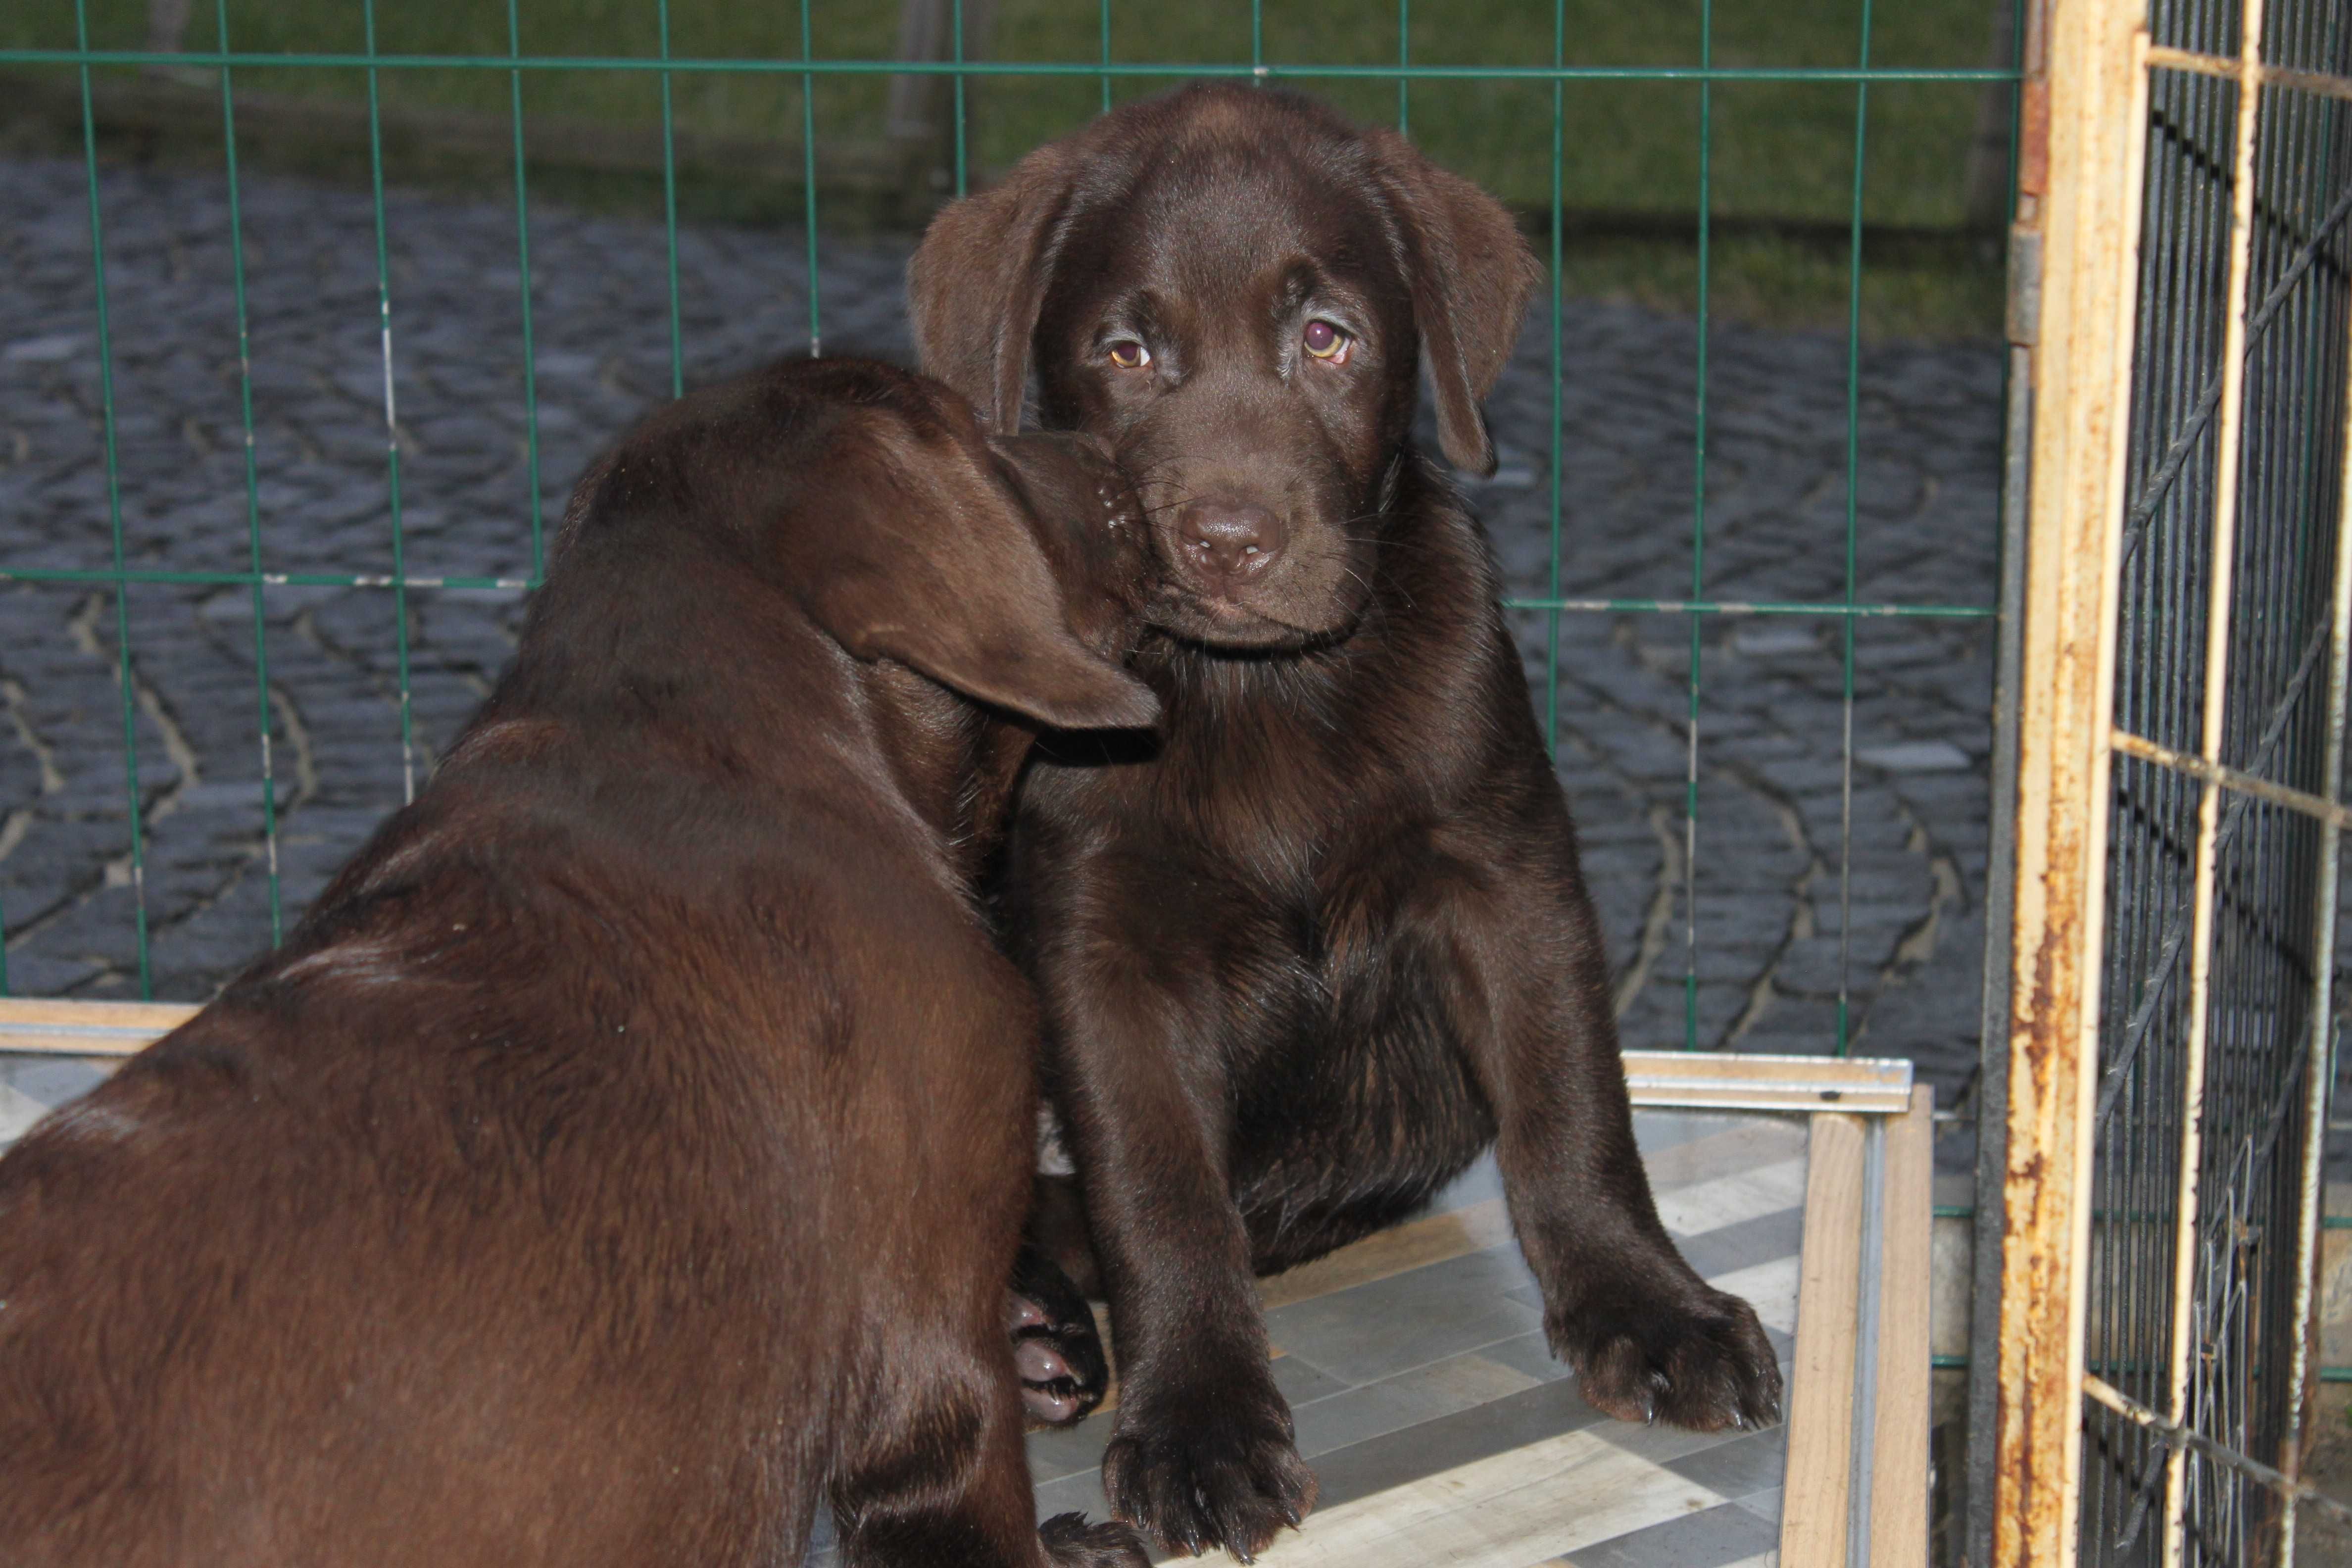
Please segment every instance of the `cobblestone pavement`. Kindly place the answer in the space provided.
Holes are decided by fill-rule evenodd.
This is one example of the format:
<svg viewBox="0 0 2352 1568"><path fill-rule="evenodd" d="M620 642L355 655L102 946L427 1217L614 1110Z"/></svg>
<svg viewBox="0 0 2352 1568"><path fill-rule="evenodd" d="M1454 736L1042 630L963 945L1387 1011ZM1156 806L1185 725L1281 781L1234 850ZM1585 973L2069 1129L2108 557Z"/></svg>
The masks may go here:
<svg viewBox="0 0 2352 1568"><path fill-rule="evenodd" d="M100 181L121 484L109 490L88 199L78 163L0 164L0 566L102 570L110 564L110 509L119 501L123 559L135 568L242 573L364 573L525 578L570 481L595 448L671 386L667 263L659 226L536 210L530 227L534 378L527 384L514 206L392 195L387 232L399 503L395 532L373 208L365 195L251 176L243 183L256 484L249 511L226 188L218 177L116 169ZM1915 1058L1950 1106L1973 1070L1982 933L1991 623L1894 618L1855 624L1850 802L1845 788L1841 626L1829 617L1716 616L1663 615L1567 613L1558 618L1559 755L1611 939L1629 1043L1816 1052L1835 1045L1842 981L1853 1049ZM26 994L134 995L139 985L124 731L134 730L154 993L199 999L267 942L429 766L506 659L521 606L518 590L282 586L163 585L0 585L0 887L9 987ZM1561 593L1571 597L1688 598L1692 589L1696 329L1631 306L1571 301L1563 311ZM1833 601L1845 593L1846 352L1842 337L1731 327L1710 336L1704 592L1715 599ZM1995 347L1883 344L1861 355L1854 592L1860 600L1984 606L1992 598L2000 369ZM688 227L677 254L685 378L694 384L807 344L806 247L793 234ZM1536 320L1490 405L1503 467L1473 492L1519 595L1546 593L1551 529L1549 319ZM824 245L819 279L824 347L904 353L903 241ZM1700 661L1695 943L1685 902L1690 664ZM1550 616L1517 616L1540 703ZM127 626L133 689L127 719L115 654ZM265 767L278 836L265 832Z"/></svg>

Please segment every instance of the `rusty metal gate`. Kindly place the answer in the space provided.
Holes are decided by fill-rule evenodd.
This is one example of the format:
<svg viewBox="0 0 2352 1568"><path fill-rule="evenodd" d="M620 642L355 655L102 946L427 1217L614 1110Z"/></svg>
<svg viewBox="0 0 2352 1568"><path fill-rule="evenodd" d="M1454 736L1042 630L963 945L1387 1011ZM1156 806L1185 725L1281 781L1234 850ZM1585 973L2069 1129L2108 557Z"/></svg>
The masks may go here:
<svg viewBox="0 0 2352 1568"><path fill-rule="evenodd" d="M1987 1065L2006 1073L2007 1137L1980 1167L1980 1209L1999 1229L1997 1298L1979 1295L1977 1368L1973 1560L2008 1565L2290 1563L2307 1491L2298 1478L2315 1384L2312 1289L2336 1006L2332 992L2347 682L2347 332L2352 332L2352 7L2329 0L2046 0L2028 25L2011 333L2021 383L2012 431L2030 438L2020 662L2014 667L2017 842L2011 988Z"/></svg>

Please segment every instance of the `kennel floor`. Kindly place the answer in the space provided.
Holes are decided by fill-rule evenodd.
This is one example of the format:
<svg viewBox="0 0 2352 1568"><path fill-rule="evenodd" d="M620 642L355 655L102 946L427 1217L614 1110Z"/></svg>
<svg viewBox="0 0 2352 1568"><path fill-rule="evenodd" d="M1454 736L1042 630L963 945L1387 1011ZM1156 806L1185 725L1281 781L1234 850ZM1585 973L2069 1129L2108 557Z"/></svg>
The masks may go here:
<svg viewBox="0 0 2352 1568"><path fill-rule="evenodd" d="M1264 1285L1276 1381L1292 1404L1301 1449L1319 1478L1319 1504L1303 1530L1283 1537L1258 1560L1265 1565L1475 1564L1484 1568L1759 1568L1777 1562L1787 1427L1706 1435L1611 1420L1586 1404L1543 1340L1539 1294L1511 1237L1491 1159L1449 1188L1432 1213ZM1790 1375L1807 1184L1807 1134L1802 1120L1638 1111L1636 1124L1663 1216L1701 1274L1753 1302ZM1070 1510L1105 1513L1097 1466L1114 1418L1102 1410L1075 1429L1033 1434L1028 1443L1042 1516Z"/></svg>
<svg viewBox="0 0 2352 1568"><path fill-rule="evenodd" d="M1539 1296L1510 1236L1497 1177L1488 1160L1450 1187L1427 1215L1264 1284L1276 1380L1293 1405L1300 1447L1320 1479L1319 1505L1300 1531L1286 1534L1258 1560L1270 1568L1441 1563L1468 1568L1754 1568L1780 1562L1790 1426L1706 1435L1612 1420L1591 1407L1543 1341ZM1796 1393L1800 1296L1823 1297L1806 1247L1809 1190L1823 1210L1807 1117L1642 1110L1635 1125L1663 1218L1701 1275L1754 1303ZM1073 1510L1103 1517L1098 1460L1113 1423L1117 1389L1104 1408L1073 1429L1032 1433L1028 1445L1041 1517ZM0 1147L112 1068L107 1058L0 1057ZM820 1519L812 1568L835 1563L830 1531ZM1832 1216L1839 1232L1852 1227L1852 1207Z"/></svg>

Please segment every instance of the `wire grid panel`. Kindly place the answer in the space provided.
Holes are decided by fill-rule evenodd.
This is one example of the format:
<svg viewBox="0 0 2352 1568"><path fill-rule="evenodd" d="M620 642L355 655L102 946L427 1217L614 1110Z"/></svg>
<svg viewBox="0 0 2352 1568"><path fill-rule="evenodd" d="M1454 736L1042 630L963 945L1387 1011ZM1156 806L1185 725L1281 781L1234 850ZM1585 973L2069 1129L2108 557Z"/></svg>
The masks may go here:
<svg viewBox="0 0 2352 1568"><path fill-rule="evenodd" d="M658 45L646 55L577 57L527 52L520 0L506 0L503 53L404 54L380 47L376 0L362 0L358 48L299 54L240 50L226 0L200 8L189 51L173 54L92 47L89 0L73 0L75 48L0 50L0 66L70 70L79 80L90 245L97 288L97 404L108 475L100 563L0 562L0 581L87 591L96 610L88 638L113 662L125 836L115 867L128 886L140 996L155 995L149 813L177 799L152 784L173 771L155 696L137 674L142 595L206 587L243 595L253 682L237 700L252 723L267 916L254 943L280 936L317 878L289 876L280 818L294 793L284 704L273 699L273 669L289 656L279 607L291 591L360 588L384 600L365 635L384 644L390 733L405 794L429 773L432 753L423 710L449 704L449 694L430 695L411 659L413 628L454 595L512 596L538 583L545 550L544 437L532 255L531 170L525 150L525 83L562 73L620 73L658 85L662 134L669 392L686 384L673 89L680 80L743 76L799 86L807 344L820 350L830 330L820 279L820 83L940 76L953 83L952 189L962 192L975 175L964 96L968 79L1086 78L1099 82L1102 103L1186 76L1237 77L1297 84L1394 83L1397 124L1410 129L1415 82L1502 82L1549 93L1551 204L1541 245L1550 259L1549 566L1541 588L1507 602L1540 629L1536 697L1549 736L1559 738L1563 617L1641 616L1684 622L1688 649L1685 793L1678 824L1682 928L1658 972L1681 971L1683 1044L1702 1045L1700 876L1707 630L1729 617L1790 617L1833 626L1843 723L1818 744L1838 757L1837 944L1834 1014L1818 1044L1843 1054L1852 1037L1854 713L1859 629L1886 622L1986 620L1990 605L1870 601L1858 588L1864 402L1860 321L1867 138L1873 89L1906 83L1964 89L2015 79L2013 70L1889 68L1873 61L1874 5L1860 0L1850 63L1798 68L1718 66L1713 5L1702 0L1696 62L1668 65L1570 65L1569 11L1553 0L1549 57L1465 65L1415 61L1411 0L1399 0L1393 65L1268 59L1263 4L1249 0L1247 55L1188 64L1119 59L1110 0L1100 6L1098 51L1088 62L968 58L962 0L951 0L943 59L824 58L806 0L793 13L798 52L769 58L696 58L673 49L669 0L651 0ZM1853 156L1849 224L1843 527L1822 548L1843 554L1837 593L1770 601L1712 594L1709 566L1710 248L1714 241L1716 98L1727 86L1801 82L1853 94ZM1566 94L1603 83L1649 84L1695 93L1697 175L1691 210L1698 249L1685 594L1664 597L1579 597L1562 567L1562 281ZM125 544L117 369L121 346L107 315L108 216L101 199L93 82L113 68L163 68L216 75L236 321L246 548L241 558L195 568L137 559ZM255 380L270 373L252 343L236 121L240 89L293 71L347 73L365 82L373 270L365 308L375 363L356 390L377 400L384 515L380 571L307 570L289 560L284 539L301 519L273 500L255 460ZM485 72L507 80L529 492L527 525L496 571L435 571L420 553L413 458L415 340L434 324L404 312L392 232L399 201L388 198L383 87L401 73ZM0 994L12 984L0 952Z"/></svg>
<svg viewBox="0 0 2352 1568"><path fill-rule="evenodd" d="M2144 93L2136 277L2127 279L2126 449L2083 449L2080 474L2121 458L2121 503L2106 521L2113 678L2107 794L2084 807L2105 815L2097 944L2095 1038L2084 1046L2081 1106L2090 1138L2071 1237L2011 1228L2009 1246L2023 1254L2086 1244L2085 1273L2072 1284L2073 1351L2085 1387L2077 1475L2055 1450L2012 1440L2011 1456L2079 1498L2079 1558L2102 1564L2221 1564L2291 1559L2304 1414L2315 1372L2308 1353L2321 1152L2330 1075L2347 635L2347 332L2352 332L2352 17L2329 0L2154 0L2143 28L2112 30ZM2012 1099L2011 1138L2032 1109L2032 1093ZM2036 487L2075 485L2077 472L2036 474ZM2030 1076L2041 1059L2032 1048L2012 1060Z"/></svg>

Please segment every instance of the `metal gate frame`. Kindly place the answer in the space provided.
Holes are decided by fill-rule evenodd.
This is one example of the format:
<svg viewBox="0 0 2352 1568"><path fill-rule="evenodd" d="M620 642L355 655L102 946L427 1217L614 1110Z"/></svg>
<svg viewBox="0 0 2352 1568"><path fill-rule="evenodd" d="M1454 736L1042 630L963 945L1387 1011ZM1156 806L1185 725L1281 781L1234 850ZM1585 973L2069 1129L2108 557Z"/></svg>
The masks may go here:
<svg viewBox="0 0 2352 1568"><path fill-rule="evenodd" d="M2233 1470L2279 1497L2276 1562L2294 1562L2295 1501L2315 1496L2299 1479L2301 1440L2316 1382L2312 1300L2327 1099L2331 963L2315 963L2305 1060L2293 1350L2287 1432L2277 1469L2196 1432L2188 1400L2206 1052L2222 795L2251 796L2318 823L2317 954L2333 954L2343 789L2348 616L2352 617L2352 515L2336 519L2324 796L2225 766L2222 744L2249 321L2256 132L2261 107L2277 89L2352 100L2352 80L2263 64L2263 0L2243 0L2241 53L2232 58L2151 44L2144 0L2038 0L2026 33L2011 333L2031 389L2013 428L2030 435L2021 647L2015 677L2016 854L2006 1062L1988 1046L1988 1067L2006 1069L2007 1139L1980 1169L1979 1214L1999 1216L2000 1254L1980 1250L1979 1346L1997 1337L1999 1359L1979 1354L1974 1405L1997 1418L1974 1444L1980 1499L1972 1558L2009 1568L2076 1562L2086 1399L2153 1431L2168 1448L2161 1538L2165 1563L2182 1561L2182 1468L2189 1451ZM2237 83L2225 325L2221 353L2201 745L2190 755L2114 725L2149 87L2157 68L2228 79ZM2199 791L2179 1195L2174 1226L2168 1409L2126 1395L2086 1365L2094 1148L2113 759L2119 753L2180 775ZM1997 1266L1998 1317L1981 1310ZM2337 500L2352 501L2352 460Z"/></svg>

